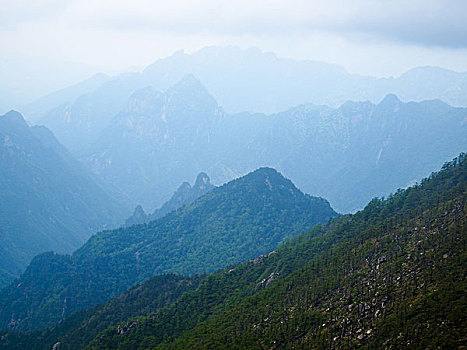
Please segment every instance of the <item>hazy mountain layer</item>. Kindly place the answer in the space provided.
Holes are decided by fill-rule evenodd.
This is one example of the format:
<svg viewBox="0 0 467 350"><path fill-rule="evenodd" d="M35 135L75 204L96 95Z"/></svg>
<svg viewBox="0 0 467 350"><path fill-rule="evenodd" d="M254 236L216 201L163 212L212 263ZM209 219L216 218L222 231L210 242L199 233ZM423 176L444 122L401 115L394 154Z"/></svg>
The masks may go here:
<svg viewBox="0 0 467 350"><path fill-rule="evenodd" d="M38 99L33 103L21 107L21 110L26 119L31 122L36 122L44 117L48 113L58 108L65 112L67 106L73 103L83 95L91 94L112 78L102 73L98 73L88 79L73 85L48 94Z"/></svg>
<svg viewBox="0 0 467 350"><path fill-rule="evenodd" d="M99 139L83 156L83 160L92 169L106 180L122 190L138 203L151 210L168 200L177 187L188 178L193 178L200 172L211 167L216 158L212 156L223 149L213 149L211 139L218 134L217 130L225 114L217 105L216 101L193 76L187 76L164 94L148 87L133 94L125 110L116 116L109 127L104 130ZM235 176L223 177L221 183L231 180Z"/></svg>
<svg viewBox="0 0 467 350"><path fill-rule="evenodd" d="M59 140L76 154L80 153L96 140L101 131L107 126L113 116L124 108L127 98L138 89L151 86L157 90L166 90L175 84L187 74L194 74L205 85L222 107L231 113L247 112L275 113L303 103L325 104L336 107L349 100L363 101L368 100L376 103L389 93L395 93L404 100L415 100L440 99L454 106L467 106L467 73L459 73L435 67L417 67L396 78L384 78L380 79L347 73L342 67L321 62L307 60L299 61L293 59L279 58L274 55L254 48L243 50L233 47L207 47L193 54L186 54L180 51L166 58L159 59L139 74L125 74L115 77L111 81L103 80L102 85L98 88L70 101L70 94L53 94L27 106L23 109L35 118L43 112L43 123L54 131ZM68 93L82 89L83 83L67 89ZM50 101L55 101L56 110L51 107ZM44 106L49 106L50 112L45 112Z"/></svg>
<svg viewBox="0 0 467 350"><path fill-rule="evenodd" d="M34 255L47 251L53 250L63 253L72 251L81 245L97 230L116 226L122 222L127 212L126 206L107 192L102 186L97 183L95 177L87 170L58 142L50 131L43 127L29 127L19 113L12 111L0 117L0 189L1 196L0 212L0 285L4 285L22 272Z"/></svg>
<svg viewBox="0 0 467 350"><path fill-rule="evenodd" d="M303 105L275 115L250 114L246 113L233 115L225 113L202 85L193 76L189 75L164 93L146 87L132 95L125 110L117 115L95 144L83 154L83 161L102 177L122 190L135 201L150 209L160 206L186 177L194 177L201 171L207 171L212 177L214 183L222 183L261 166L270 166L281 170L307 192L327 198L338 211L347 212L360 209L373 197L386 195L399 188L408 186L437 169L444 160L452 157L467 147L467 109L452 107L440 101L432 101L403 103L394 95L389 95L377 105L367 102L348 102L336 109L321 106Z"/></svg>
<svg viewBox="0 0 467 350"><path fill-rule="evenodd" d="M128 81L118 78L114 79L104 78L103 84L71 101L68 99L47 112L37 123L49 127L63 144L73 153L78 156L97 139L104 128L108 126L112 118L125 107L128 97L136 88L140 86L137 82ZM41 108L43 103L48 103L47 99L43 99L46 101L41 100L41 103L24 109L33 111ZM65 91L65 95L72 94L79 86L75 86ZM56 98L56 93L50 98Z"/></svg>
<svg viewBox="0 0 467 350"><path fill-rule="evenodd" d="M263 168L212 190L191 204L150 223L96 234L71 256L48 253L36 256L22 276L0 292L0 327L17 330L39 328L50 325L77 311L106 300L126 290L132 285L157 274L170 273L190 274L209 272L274 250L279 244L318 223L324 222L336 215L326 200L306 195L273 169Z"/></svg>
<svg viewBox="0 0 467 350"><path fill-rule="evenodd" d="M41 105L43 101L40 97L72 84L94 74L94 69L83 64L37 57L32 58L22 55L17 55L10 52L3 52L0 58L0 75L2 83L0 87L0 116L11 109L20 110L27 119L29 110L23 110L20 106L31 103L39 98L37 102L36 107ZM65 102L62 98L55 100L53 105L49 105L49 108L40 111L46 112L52 108Z"/></svg>

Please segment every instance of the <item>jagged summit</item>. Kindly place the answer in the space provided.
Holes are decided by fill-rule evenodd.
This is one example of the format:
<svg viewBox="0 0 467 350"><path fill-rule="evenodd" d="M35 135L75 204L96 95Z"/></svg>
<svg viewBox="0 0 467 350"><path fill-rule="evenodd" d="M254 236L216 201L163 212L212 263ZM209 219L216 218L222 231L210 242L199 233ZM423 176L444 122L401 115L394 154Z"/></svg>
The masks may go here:
<svg viewBox="0 0 467 350"><path fill-rule="evenodd" d="M210 178L209 177L206 173L202 172L200 173L199 173L196 179L194 186L196 188L203 188L207 186L212 186L210 182Z"/></svg>
<svg viewBox="0 0 467 350"><path fill-rule="evenodd" d="M146 223L156 220L166 215L171 212L191 203L214 188L216 187L211 184L209 176L206 173L200 172L197 177L194 185L192 186L187 182L183 182L177 189L169 200L161 208L157 209L151 214L146 214L140 205L136 208L134 214L125 221L125 226L129 226L137 224Z"/></svg>
<svg viewBox="0 0 467 350"><path fill-rule="evenodd" d="M132 216L126 220L125 225L126 226L130 226L146 222L147 218L147 215L141 205L137 205L137 206L134 211Z"/></svg>
<svg viewBox="0 0 467 350"><path fill-rule="evenodd" d="M65 311L66 315L104 301L126 290L132 285L139 283L156 274L175 273L190 275L212 271L271 252L281 243L293 237L316 224L325 222L337 215L327 203L276 185L275 177L284 185L286 181L271 169L262 169L216 188L193 202L167 214L163 219L151 221L147 224L98 233L71 256L48 256L49 261L36 266L30 266L23 276L0 293L0 327L8 327L12 319L11 305L20 305L14 319L22 322L14 326L16 330L37 328L50 325L64 317L62 311L64 298L70 300ZM265 181L269 178L274 185L271 191L265 185ZM30 305L40 305L30 313ZM41 289L34 293L28 293L32 289ZM42 271L37 274L29 272L38 270ZM56 266L61 270L55 274Z"/></svg>
<svg viewBox="0 0 467 350"><path fill-rule="evenodd" d="M214 110L218 108L218 105L216 100L209 92L199 79L190 73L185 75L175 84L166 91L166 95L167 95L171 105L170 108L175 108L179 109L187 105L190 106L190 112L197 111L203 111L203 114L210 114ZM185 113L189 111L186 109Z"/></svg>
<svg viewBox="0 0 467 350"><path fill-rule="evenodd" d="M176 192L179 192L189 190L192 188L189 182L183 182L178 188Z"/></svg>

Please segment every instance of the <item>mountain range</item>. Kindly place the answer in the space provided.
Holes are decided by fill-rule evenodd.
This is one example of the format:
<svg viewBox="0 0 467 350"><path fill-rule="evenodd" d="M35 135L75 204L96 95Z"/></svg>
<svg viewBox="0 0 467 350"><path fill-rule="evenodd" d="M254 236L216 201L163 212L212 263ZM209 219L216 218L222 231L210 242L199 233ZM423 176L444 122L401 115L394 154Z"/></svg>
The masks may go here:
<svg viewBox="0 0 467 350"><path fill-rule="evenodd" d="M70 154L56 139L49 129L40 126L29 127L19 112L11 111L0 117L0 192L3 196L0 205L0 286L4 286L23 271L33 257L39 253L52 250L62 253L71 252L80 246L96 231L117 226L122 223L128 212L127 202L109 187L105 186L87 169Z"/></svg>
<svg viewBox="0 0 467 350"><path fill-rule="evenodd" d="M0 327L15 330L37 329L52 325L77 311L106 300L155 275L166 273L176 273L187 275L207 273L272 251L281 243L318 223L322 223L337 215L326 200L304 194L274 169L261 168L245 176L213 189L190 204L170 213L158 220L145 224L101 232L93 236L80 248L71 255L61 255L51 252L36 256L23 274L0 292Z"/></svg>
<svg viewBox="0 0 467 350"><path fill-rule="evenodd" d="M319 62L284 59L257 49L242 50L234 47L209 47L192 54L181 52L155 62L140 73L131 73L110 77L102 74L47 96L24 108L28 118L51 129L66 147L106 182L122 190L130 200L151 212L167 201L180 183L202 171L208 171L214 184L221 184L264 165L279 169L308 193L327 198L337 211L350 212L360 209L374 196L381 196L409 185L438 168L442 162L465 149L465 109L450 107L432 98L441 99L455 106L466 106L467 75L432 67L417 67L397 78L377 79L350 74L340 67ZM387 170L399 166L398 176L389 176ZM409 161L420 156L428 161L416 163ZM418 104L399 102L403 100L423 101ZM435 141L440 146L427 151ZM395 156L395 148L402 152ZM403 131L404 137L398 134L399 129ZM455 140L446 142L452 135ZM369 100L373 102L349 102Z"/></svg>
<svg viewBox="0 0 467 350"><path fill-rule="evenodd" d="M465 249L467 228L467 165L464 154L446 167L444 171L423 181L421 185L397 193L386 201L374 200L362 211L354 215L338 219L298 237L272 254L257 261L251 261L210 276L193 292L187 292L172 305L141 317L133 318L108 328L89 343L86 349L137 349L141 348L164 349L209 349L360 348L404 348L419 349L436 348L451 349L464 347L467 343L465 335L467 306L465 273L467 258Z"/></svg>
<svg viewBox="0 0 467 350"><path fill-rule="evenodd" d="M137 91L131 96L125 109L116 116L95 142L81 156L82 161L98 175L121 190L135 202L150 210L160 206L187 177L194 177L201 171L209 172L214 184L220 184L247 173L261 166L277 168L307 192L328 199L333 207L340 212L352 212L362 208L373 197L387 195L395 190L409 186L438 168L444 160L453 157L467 147L466 108L454 108L438 100L404 103L394 95L388 95L376 105L369 102L347 102L337 109L309 104L299 106L274 115L252 114L248 113L228 114L221 108L203 85L192 75L188 75L164 93L149 87Z"/></svg>
<svg viewBox="0 0 467 350"><path fill-rule="evenodd" d="M433 174L418 185L397 192L385 200L375 198L360 212L335 218L304 233L277 248L274 252L241 263L199 279L178 278L170 275L156 277L106 303L75 315L47 330L28 333L3 333L0 343L4 349L49 349L56 346L62 349L143 349L246 349L323 348L341 349L354 348L403 348L416 349L439 348L445 349L462 348L467 344L465 336L467 304L465 293L466 250L467 166L465 153L444 165L442 171Z"/></svg>
<svg viewBox="0 0 467 350"><path fill-rule="evenodd" d="M434 67L417 67L397 77L379 79L350 74L338 66L315 61L286 59L257 49L207 47L190 55L179 51L148 66L143 71L112 76L98 74L75 85L56 91L22 107L23 115L13 110L0 117L0 349L312 349L467 349L466 251L467 169L466 155L467 143L467 74ZM14 70L6 74L0 110L37 93L13 79ZM42 86L50 86L67 79L58 68Z"/></svg>
<svg viewBox="0 0 467 350"><path fill-rule="evenodd" d="M28 120L36 122L42 119L41 123L51 128L61 142L77 155L91 143L95 141L99 134L109 123L114 115L124 109L127 99L137 90L151 85L156 90L164 91L173 86L187 74L194 74L210 92L223 108L230 113L245 112L273 114L304 103L325 104L335 108L349 100L378 102L391 92L397 94L401 99L419 101L431 99L440 99L454 106L467 106L467 73L459 73L435 67L417 67L396 78L375 78L350 74L341 67L322 62L281 58L272 53L253 48L245 50L234 47L208 47L189 55L180 50L169 57L160 59L150 65L140 73L128 73L110 77L101 74L77 84L48 95L20 108ZM81 142L70 135L68 130L82 130L84 138Z"/></svg>

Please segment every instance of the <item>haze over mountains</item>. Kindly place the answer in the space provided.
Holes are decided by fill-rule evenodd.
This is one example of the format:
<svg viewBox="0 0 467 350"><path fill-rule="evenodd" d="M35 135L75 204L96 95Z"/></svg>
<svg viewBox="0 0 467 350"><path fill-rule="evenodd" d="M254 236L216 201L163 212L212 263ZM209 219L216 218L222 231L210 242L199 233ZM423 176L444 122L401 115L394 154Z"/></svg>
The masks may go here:
<svg viewBox="0 0 467 350"><path fill-rule="evenodd" d="M328 198L335 209L342 213L361 209L372 197L386 195L398 188L405 187L428 175L446 160L456 155L467 146L466 125L467 109L452 107L438 100L431 101L403 103L394 95L388 95L376 105L369 102L347 102L337 109L309 104L302 105L274 115L242 113L229 115L221 108L203 85L192 75L188 75L164 93L149 87L139 90L132 94L124 110L116 115L94 143L81 153L81 160L97 174L121 190L136 203L141 204L147 211L162 205L181 183L203 171L209 172L214 184L223 183L262 166L271 166L283 172L308 193ZM72 139L84 139L82 130L67 125Z"/></svg>
<svg viewBox="0 0 467 350"><path fill-rule="evenodd" d="M379 102L387 93L396 93L401 99L418 101L430 99L440 99L454 106L467 106L467 72L460 73L436 67L417 67L395 78L376 78L347 73L342 67L322 62L278 57L273 53L254 48L243 50L234 46L224 47L211 46L189 55L180 50L168 57L159 59L139 73L124 74L102 82L98 94L103 94L106 89L114 89L117 84L120 93L127 95L123 100L105 99L99 102L120 110L124 107L126 98L135 90L149 85L158 90L166 90L175 84L187 74L194 74L210 92L223 108L230 113L245 112L276 113L303 103L325 104L335 108L348 100ZM51 97L44 97L24 107L25 117L38 121L47 111L42 107ZM48 103L49 110L66 103L78 110L81 103L71 91L76 91L77 87L68 87L68 94L62 94L61 103ZM89 86L87 93L92 93L97 87ZM104 114L99 119L111 117Z"/></svg>
<svg viewBox="0 0 467 350"><path fill-rule="evenodd" d="M467 119L467 74L433 67L417 67L398 77L378 79L350 74L338 66L320 62L286 59L254 49L208 47L190 55L179 51L148 66L142 72L110 76L100 74L36 100L20 109L26 117L12 110L0 119L0 349L121 349L146 348L169 349L224 348L232 343L240 349L327 348L461 348L466 345L467 302L465 297L466 179Z"/></svg>
<svg viewBox="0 0 467 350"><path fill-rule="evenodd" d="M25 108L29 116L50 128L65 145L99 176L119 188L136 204L151 212L167 201L179 184L203 171L209 172L214 184L221 184L262 166L271 166L279 169L307 192L327 198L339 212L350 212L361 208L374 196L386 195L400 187L405 187L436 169L445 160L463 151L467 142L465 138L464 109L455 109L437 102L423 102L419 105L395 103L405 107L400 111L384 99L387 93L394 92L404 101L439 98L454 105L466 105L466 75L431 67L416 68L395 79L376 79L347 74L343 69L325 63L278 58L273 54L254 49L244 50L233 47L209 47L190 55L180 51L149 66L141 73L132 73L111 78L101 75L43 98ZM393 166L402 166L397 177L384 178L385 171ZM420 155L429 162L409 162ZM371 100L376 106L366 102L344 103L350 99L357 101ZM395 163L396 149L403 152L396 155L404 159ZM273 114L258 114L253 111L280 112ZM432 147L433 156L427 156L427 148ZM403 130L406 136L398 135L399 130ZM443 146L435 148L436 141ZM243 111L235 115L230 111Z"/></svg>
<svg viewBox="0 0 467 350"><path fill-rule="evenodd" d="M52 94L57 90L76 83L92 74L94 70L90 67L84 64L70 62L42 57L34 57L3 52L0 56L0 78L2 83L0 86L0 115L1 115L12 109L20 109L24 114L23 106L43 97L45 94Z"/></svg>
<svg viewBox="0 0 467 350"><path fill-rule="evenodd" d="M73 251L86 241L95 231L118 226L122 223L128 212L128 203L108 191L89 170L80 163L58 142L50 131L44 127L29 127L19 113L12 111L0 117L0 191L1 195L0 212L0 285L4 285L22 272L34 255L42 252L52 250L63 253Z"/></svg>

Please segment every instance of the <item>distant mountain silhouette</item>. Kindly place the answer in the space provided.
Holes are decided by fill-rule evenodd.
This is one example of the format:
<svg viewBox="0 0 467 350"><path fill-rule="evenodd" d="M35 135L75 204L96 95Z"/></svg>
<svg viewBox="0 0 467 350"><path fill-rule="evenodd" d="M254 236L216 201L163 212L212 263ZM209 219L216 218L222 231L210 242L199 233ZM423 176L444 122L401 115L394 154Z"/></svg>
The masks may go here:
<svg viewBox="0 0 467 350"><path fill-rule="evenodd" d="M346 212L361 209L373 196L384 196L399 188L406 187L437 169L444 160L454 156L467 147L467 127L464 121L467 116L467 109L452 107L438 100L403 103L395 94L389 94L376 105L369 102L347 102L337 109L307 104L273 115L243 113L231 115L218 106L215 100L194 76L190 75L165 92L159 92L149 87L138 91L131 96L125 109L115 117L96 142L83 155L82 160L98 174L122 190L136 202L151 210L168 200L180 183L202 171L208 171L214 183L223 183L261 166L272 166L282 171L308 193L328 198L337 211Z"/></svg>
<svg viewBox="0 0 467 350"><path fill-rule="evenodd" d="M276 113L304 103L325 104L335 108L349 100L360 101L369 100L375 104L389 93L396 93L401 99L419 101L431 99L440 99L454 106L467 106L467 73L459 73L435 67L417 67L395 78L377 78L350 74L339 66L316 61L281 58L270 52L264 52L256 48L244 50L234 47L205 47L192 55L179 51L166 58L159 59L149 66L141 73L122 74L111 79L103 79L100 86L85 91L82 96L69 100L73 94L55 93L26 106L24 110L35 118L39 118L39 114L43 115L42 123L51 128L61 142L78 155L98 138L100 133L109 123L112 117L123 109L127 100L134 91L151 85L155 90L166 91L188 74L192 74L200 80L223 108L230 113L246 112ZM69 92L81 90L84 82L64 90ZM48 101L55 101L55 109ZM49 112L45 111L44 106L49 106ZM81 135L81 140L75 135Z"/></svg>

